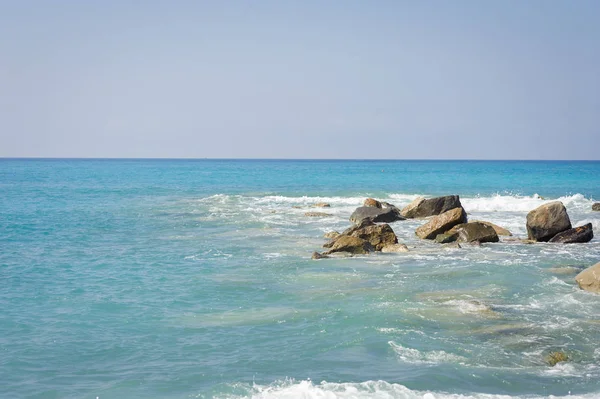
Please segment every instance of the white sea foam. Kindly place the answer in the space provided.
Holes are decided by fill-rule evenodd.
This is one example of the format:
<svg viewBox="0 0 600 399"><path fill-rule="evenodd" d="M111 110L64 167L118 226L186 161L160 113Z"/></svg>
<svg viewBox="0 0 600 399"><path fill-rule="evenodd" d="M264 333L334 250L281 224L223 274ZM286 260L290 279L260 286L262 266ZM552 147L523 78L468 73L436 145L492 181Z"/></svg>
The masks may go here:
<svg viewBox="0 0 600 399"><path fill-rule="evenodd" d="M314 383L309 380L299 381L290 380L266 386L256 384L245 387L245 394L230 394L219 396L217 398L239 399L243 398L264 399L294 399L298 398L313 399L526 399L556 399L562 397L556 396L535 396L529 395L517 396L479 393L465 394L412 390L403 385L384 381L368 381L360 383L331 383L324 381L320 383ZM571 399L589 399L598 398L598 394L572 395L564 397ZM243 387L239 385L235 386L238 390Z"/></svg>
<svg viewBox="0 0 600 399"><path fill-rule="evenodd" d="M445 363L462 363L466 361L466 358L440 350L434 351L420 351L416 349L405 347L390 340L388 343L397 355L400 360L407 363L428 363L432 364Z"/></svg>

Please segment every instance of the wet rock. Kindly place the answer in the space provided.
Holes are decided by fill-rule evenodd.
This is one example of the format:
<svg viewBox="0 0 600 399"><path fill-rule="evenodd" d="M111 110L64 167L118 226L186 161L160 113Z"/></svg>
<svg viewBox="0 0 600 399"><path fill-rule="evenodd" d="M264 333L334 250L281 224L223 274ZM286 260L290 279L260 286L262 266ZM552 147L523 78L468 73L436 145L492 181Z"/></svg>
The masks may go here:
<svg viewBox="0 0 600 399"><path fill-rule="evenodd" d="M312 205L313 207L328 208L331 206L329 203L321 202L317 203L316 203Z"/></svg>
<svg viewBox="0 0 600 399"><path fill-rule="evenodd" d="M347 236L341 236L333 242L329 250L323 253L323 255L328 255L337 252L348 252L352 254L366 254L373 250L373 248L369 242L363 239L357 237Z"/></svg>
<svg viewBox="0 0 600 399"><path fill-rule="evenodd" d="M313 252L311 259L315 260L327 258L329 257L326 255L324 255L318 252Z"/></svg>
<svg viewBox="0 0 600 399"><path fill-rule="evenodd" d="M592 206L592 210L595 211L600 211L600 202L598 203L594 203Z"/></svg>
<svg viewBox="0 0 600 399"><path fill-rule="evenodd" d="M495 224L490 222L484 221L473 220L472 222L476 222L480 223L485 224L492 227L496 232L497 236L512 236L512 233L508 230Z"/></svg>
<svg viewBox="0 0 600 399"><path fill-rule="evenodd" d="M368 242L372 250L379 251L384 247L388 245L392 245L397 243L397 237L391 227L387 224L376 224L369 221L364 221L359 225L350 227L343 232L331 241L323 245L326 248L333 248L338 240L344 237L352 237L359 238Z"/></svg>
<svg viewBox="0 0 600 399"><path fill-rule="evenodd" d="M381 252L386 253L402 253L409 252L409 251L408 247L404 244L403 244L397 243L399 244L390 244L383 247L382 246Z"/></svg>
<svg viewBox="0 0 600 399"><path fill-rule="evenodd" d="M462 207L460 200L458 195L453 195L447 196L426 199L418 198L401 210L401 215L406 218L418 218L439 215L452 209Z"/></svg>
<svg viewBox="0 0 600 399"><path fill-rule="evenodd" d="M331 239L333 239L337 238L340 234L340 233L336 231L332 231L324 234L324 238Z"/></svg>
<svg viewBox="0 0 600 399"><path fill-rule="evenodd" d="M456 241L461 242L466 242L470 243L477 242L481 243L490 242L498 242L499 238L495 230L490 226L482 223L476 222L472 222L458 225L455 233L456 235Z"/></svg>
<svg viewBox="0 0 600 399"><path fill-rule="evenodd" d="M569 357L565 352L561 351L556 351L550 353L544 357L544 360L548 365L553 366L560 362L565 362L569 360L570 360Z"/></svg>
<svg viewBox="0 0 600 399"><path fill-rule="evenodd" d="M364 201L363 206L368 207L374 207L380 209L382 208L382 203L372 198L368 198Z"/></svg>
<svg viewBox="0 0 600 399"><path fill-rule="evenodd" d="M433 239L439 234L446 232L456 225L462 223L467 223L467 218L466 213L462 207L455 208L433 217L425 224L416 229L416 235L423 239Z"/></svg>
<svg viewBox="0 0 600 399"><path fill-rule="evenodd" d="M529 239L539 241L545 242L549 240L557 234L572 228L571 223L565 207L560 201L555 201L543 205L535 209L528 213L526 225Z"/></svg>
<svg viewBox="0 0 600 399"><path fill-rule="evenodd" d="M434 240L435 242L443 244L448 243L450 243L456 241L457 237L457 235L455 234L443 233L437 235Z"/></svg>
<svg viewBox="0 0 600 399"><path fill-rule="evenodd" d="M291 207L294 209L304 209L302 208L304 207L295 205Z"/></svg>
<svg viewBox="0 0 600 399"><path fill-rule="evenodd" d="M381 209L379 208L368 206L365 206L357 208L350 217L350 221L357 225L363 223L361 222L368 221L378 223L388 223L400 220L404 220L404 218L400 215L400 211L395 207L386 207Z"/></svg>
<svg viewBox="0 0 600 399"><path fill-rule="evenodd" d="M304 216L309 217L328 217L333 215L327 213L321 212L306 212L304 215Z"/></svg>
<svg viewBox="0 0 600 399"><path fill-rule="evenodd" d="M453 243L447 243L442 245L443 248L450 249L458 249L462 248L460 244L456 242L451 242Z"/></svg>
<svg viewBox="0 0 600 399"><path fill-rule="evenodd" d="M585 225L570 229L557 234L548 241L554 243L585 243L591 241L593 237L593 229L591 223L584 224Z"/></svg>
<svg viewBox="0 0 600 399"><path fill-rule="evenodd" d="M600 293L600 262L584 270L577 275L575 279L580 288L587 291L595 293Z"/></svg>

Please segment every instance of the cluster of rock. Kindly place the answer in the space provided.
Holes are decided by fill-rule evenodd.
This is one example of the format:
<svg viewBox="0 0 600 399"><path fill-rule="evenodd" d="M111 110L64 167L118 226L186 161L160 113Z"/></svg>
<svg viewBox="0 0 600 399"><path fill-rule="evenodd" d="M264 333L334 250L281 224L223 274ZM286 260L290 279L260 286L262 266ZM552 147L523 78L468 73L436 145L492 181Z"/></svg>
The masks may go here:
<svg viewBox="0 0 600 399"><path fill-rule="evenodd" d="M565 207L559 200L542 205L528 213L526 225L529 239L542 242L565 243L582 243L589 242L593 237L593 231L591 222L582 226L573 228Z"/></svg>

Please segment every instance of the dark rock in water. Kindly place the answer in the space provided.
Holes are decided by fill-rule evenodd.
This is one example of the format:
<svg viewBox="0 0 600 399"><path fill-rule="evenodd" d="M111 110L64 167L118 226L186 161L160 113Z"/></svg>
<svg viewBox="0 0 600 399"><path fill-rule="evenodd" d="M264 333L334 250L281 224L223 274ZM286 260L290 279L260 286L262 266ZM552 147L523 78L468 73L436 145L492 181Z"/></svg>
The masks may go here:
<svg viewBox="0 0 600 399"><path fill-rule="evenodd" d="M445 233L453 227L458 224L467 222L467 218L466 213L462 207L459 207L445 212L432 218L425 224L416 229L416 235L421 238L426 239L434 239L439 234Z"/></svg>
<svg viewBox="0 0 600 399"><path fill-rule="evenodd" d="M490 222L484 221L473 220L472 222L477 222L485 224L491 226L496 232L498 236L512 236L512 233L508 230L495 224Z"/></svg>
<svg viewBox="0 0 600 399"><path fill-rule="evenodd" d="M575 279L580 288L587 291L600 294L600 263L598 263L584 270L577 275Z"/></svg>
<svg viewBox="0 0 600 399"><path fill-rule="evenodd" d="M363 206L368 207L373 207L381 209L382 207L382 203L372 198L368 198L364 201Z"/></svg>
<svg viewBox="0 0 600 399"><path fill-rule="evenodd" d="M595 211L600 211L600 203L594 203L592 206L592 210Z"/></svg>
<svg viewBox="0 0 600 399"><path fill-rule="evenodd" d="M364 221L369 221L379 223L388 223L400 220L404 220L404 218L400 215L400 211L395 207L387 207L382 209L374 207L366 206L357 208L350 217L350 221L358 225Z"/></svg>
<svg viewBox="0 0 600 399"><path fill-rule="evenodd" d="M544 361L551 366L553 366L560 362L565 362L569 360L570 360L568 355L565 352L561 351L555 351L557 352L552 352L545 356Z"/></svg>
<svg viewBox="0 0 600 399"><path fill-rule="evenodd" d="M452 195L450 196L439 197L428 199L418 198L401 211L401 215L406 218L415 218L439 215L452 209L462 207L460 200L458 195Z"/></svg>
<svg viewBox="0 0 600 399"><path fill-rule="evenodd" d="M494 228L486 224L478 222L470 222L457 226L456 231L457 242L477 242L481 243L490 242L498 242L499 238Z"/></svg>
<svg viewBox="0 0 600 399"><path fill-rule="evenodd" d="M448 243L450 243L456 241L457 237L457 235L456 234L442 233L443 234L438 234L434 240L435 242L443 244Z"/></svg>
<svg viewBox="0 0 600 399"><path fill-rule="evenodd" d="M329 250L323 253L323 255L327 255L331 254L335 252L348 252L354 254L366 254L374 249L369 242L365 240L358 237L346 236L341 236L333 242Z"/></svg>
<svg viewBox="0 0 600 399"><path fill-rule="evenodd" d="M456 242L452 242L450 243L446 243L442 245L442 247L450 249L458 249L462 248L460 244Z"/></svg>
<svg viewBox="0 0 600 399"><path fill-rule="evenodd" d="M591 241L593 237L593 229L591 223L587 223L587 224L564 231L554 236L549 242L554 243L585 243Z"/></svg>
<svg viewBox="0 0 600 399"><path fill-rule="evenodd" d="M304 215L308 217L327 217L332 216L331 214L320 212L306 212Z"/></svg>
<svg viewBox="0 0 600 399"><path fill-rule="evenodd" d="M535 209L528 213L526 225L529 239L545 242L549 240L557 234L572 228L571 223L565 207L560 201L555 201L543 205Z"/></svg>
<svg viewBox="0 0 600 399"><path fill-rule="evenodd" d="M398 243L397 238L391 227L387 224L376 224L367 220L358 225L348 228L337 237L330 242L323 245L326 248L334 248L338 240L344 237L352 237L359 238L368 242L371 248L371 250L380 251L383 247Z"/></svg>
<svg viewBox="0 0 600 399"><path fill-rule="evenodd" d="M326 255L324 255L318 252L313 252L311 259L317 260L320 259L328 258L328 256Z"/></svg>

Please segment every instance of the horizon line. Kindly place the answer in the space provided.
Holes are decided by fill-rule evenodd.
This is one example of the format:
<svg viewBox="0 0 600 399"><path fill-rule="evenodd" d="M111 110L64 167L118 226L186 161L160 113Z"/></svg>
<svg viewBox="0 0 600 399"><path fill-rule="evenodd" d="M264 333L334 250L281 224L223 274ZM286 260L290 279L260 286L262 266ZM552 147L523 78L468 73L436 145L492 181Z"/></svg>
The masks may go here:
<svg viewBox="0 0 600 399"><path fill-rule="evenodd" d="M0 160L133 160L156 160L173 161L180 160L201 161L205 160L224 161L460 161L479 161L510 162L599 162L600 159L516 159L494 158L485 159L481 158L282 158L242 157L66 157L26 156L24 157L0 156Z"/></svg>

